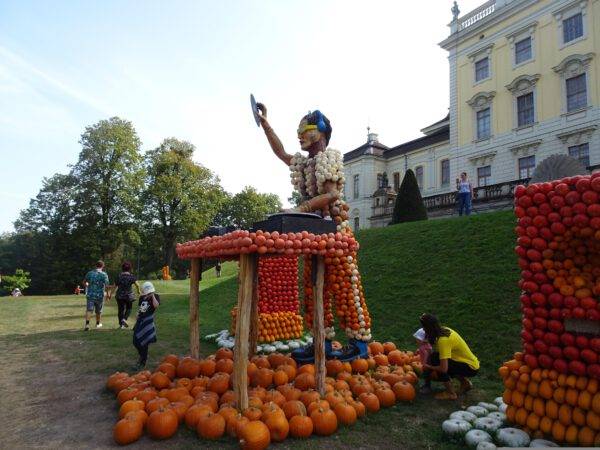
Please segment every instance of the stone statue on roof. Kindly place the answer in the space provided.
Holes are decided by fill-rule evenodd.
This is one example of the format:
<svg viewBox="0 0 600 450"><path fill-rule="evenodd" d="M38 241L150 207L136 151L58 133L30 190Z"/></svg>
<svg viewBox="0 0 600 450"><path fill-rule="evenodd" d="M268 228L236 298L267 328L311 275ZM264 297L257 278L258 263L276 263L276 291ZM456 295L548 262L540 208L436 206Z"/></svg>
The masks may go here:
<svg viewBox="0 0 600 450"><path fill-rule="evenodd" d="M460 10L456 1L454 1L453 6L451 9L451 11L453 15L453 21L457 21L460 13Z"/></svg>

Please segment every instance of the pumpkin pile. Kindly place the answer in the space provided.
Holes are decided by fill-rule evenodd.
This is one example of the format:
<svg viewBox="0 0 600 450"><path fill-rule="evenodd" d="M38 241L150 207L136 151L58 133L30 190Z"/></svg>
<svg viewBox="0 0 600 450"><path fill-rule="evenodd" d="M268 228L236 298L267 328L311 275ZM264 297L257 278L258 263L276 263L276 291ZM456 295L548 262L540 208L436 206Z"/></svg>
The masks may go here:
<svg viewBox="0 0 600 450"><path fill-rule="evenodd" d="M516 229L518 263L521 269L521 296L523 353L519 353L499 369L505 385L504 400L509 405L507 411L508 420L527 428L531 432L551 436L558 442L576 443L588 445L600 439L600 395L597 391L600 378L600 336L593 333L600 318L600 306L596 298L600 292L600 172L589 176L577 176L551 182L520 186L515 189L515 213L518 219Z"/></svg>
<svg viewBox="0 0 600 450"><path fill-rule="evenodd" d="M259 314L258 343L269 343L281 340L297 339L303 336L304 329L303 320L299 312L298 287L297 279L298 275L298 261L296 256L275 256L267 258L259 258L258 263L258 306ZM231 334L235 334L235 321L238 307L234 307L231 312L232 319L231 326Z"/></svg>
<svg viewBox="0 0 600 450"><path fill-rule="evenodd" d="M242 449L264 449L272 442L280 442L289 437L302 438L331 435L341 426L350 426L366 414L371 414L400 402L411 402L415 397L415 384L421 369L419 358L414 353L397 350L393 343L372 342L369 346L370 355L368 359L357 359L347 364L335 359L327 361L326 395L322 398L316 390L315 367L311 363L298 367L291 357L280 353L253 357L248 366L249 392L249 407L241 412L237 409L232 385L233 355L231 350L222 348L206 359L198 360L187 357L182 358L168 354L154 372L144 371L132 375L119 371L109 376L107 386L116 396L119 403L119 419L113 430L114 440L122 446L140 439L145 431L152 439L166 439L175 435L179 426L185 426L196 431L200 439L214 440L227 436L238 439Z"/></svg>
<svg viewBox="0 0 600 450"><path fill-rule="evenodd" d="M340 257L358 250L359 244L353 236L339 232L318 235L305 231L294 233L265 232L261 230L254 232L246 230L236 230L221 236L213 236L194 241L178 244L176 248L179 259L206 258L237 259L238 255L254 253L263 254L276 254L293 255L308 254Z"/></svg>

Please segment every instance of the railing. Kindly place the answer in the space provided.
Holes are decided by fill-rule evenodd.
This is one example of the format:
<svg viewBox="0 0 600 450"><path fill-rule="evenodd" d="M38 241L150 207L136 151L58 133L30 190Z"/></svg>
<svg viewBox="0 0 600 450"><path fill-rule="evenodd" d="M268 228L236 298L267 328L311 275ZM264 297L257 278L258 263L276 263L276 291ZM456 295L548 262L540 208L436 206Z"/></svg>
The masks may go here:
<svg viewBox="0 0 600 450"><path fill-rule="evenodd" d="M496 8L496 0L490 0L460 19L460 25L459 30L463 30L479 21L484 18L488 16L494 12Z"/></svg>
<svg viewBox="0 0 600 450"><path fill-rule="evenodd" d="M514 191L515 187L521 184L527 185L530 179L523 179L474 188L473 204L477 204L505 200L511 200L514 196ZM454 208L457 201L457 191L445 193L422 198L424 203L428 211L432 211L447 208ZM372 207L372 214L371 218L375 218L389 216L393 213L394 205L380 205Z"/></svg>

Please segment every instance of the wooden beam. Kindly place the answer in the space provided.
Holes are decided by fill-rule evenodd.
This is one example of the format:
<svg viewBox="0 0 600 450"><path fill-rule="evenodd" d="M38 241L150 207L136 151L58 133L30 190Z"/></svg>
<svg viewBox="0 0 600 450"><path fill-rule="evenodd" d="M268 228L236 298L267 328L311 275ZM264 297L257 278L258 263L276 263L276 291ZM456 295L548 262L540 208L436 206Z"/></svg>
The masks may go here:
<svg viewBox="0 0 600 450"><path fill-rule="evenodd" d="M316 383L316 387L321 396L325 396L325 387L326 369L324 315L323 295L324 287L324 278L325 266L323 257L320 255L313 259L313 271L315 271L315 279L313 289L314 302L313 319L313 340L315 360Z"/></svg>
<svg viewBox="0 0 600 450"><path fill-rule="evenodd" d="M241 254L240 259L239 285L234 356L233 386L238 409L243 412L248 406L248 381L247 370L249 351L250 328L252 303L254 295L253 293L257 267L257 255Z"/></svg>
<svg viewBox="0 0 600 450"><path fill-rule="evenodd" d="M258 341L259 322L258 301L258 270L255 270L255 274L253 279L252 294L251 317L250 325L249 348L249 358L252 358L255 354Z"/></svg>
<svg viewBox="0 0 600 450"><path fill-rule="evenodd" d="M191 259L190 282L189 313L190 353L192 358L199 358L199 345L200 341L199 330L199 283L201 276L201 259L197 258Z"/></svg>

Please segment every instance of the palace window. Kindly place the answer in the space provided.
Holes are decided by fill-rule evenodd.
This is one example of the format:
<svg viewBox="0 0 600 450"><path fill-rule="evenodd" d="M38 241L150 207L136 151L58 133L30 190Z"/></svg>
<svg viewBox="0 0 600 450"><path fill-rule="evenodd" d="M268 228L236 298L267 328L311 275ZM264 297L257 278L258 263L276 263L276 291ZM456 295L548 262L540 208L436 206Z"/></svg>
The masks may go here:
<svg viewBox="0 0 600 450"><path fill-rule="evenodd" d="M535 120L534 117L534 96L533 92L531 92L517 97L517 110L518 122L517 126L520 127L528 125L533 124Z"/></svg>
<svg viewBox="0 0 600 450"><path fill-rule="evenodd" d="M568 152L570 156L580 161L584 167L588 167L590 165L589 154L589 143L582 144L568 147Z"/></svg>
<svg viewBox="0 0 600 450"><path fill-rule="evenodd" d="M359 176L360 175L356 174L353 177L353 197L354 199L358 199L359 197Z"/></svg>
<svg viewBox="0 0 600 450"><path fill-rule="evenodd" d="M377 175L377 188L379 189L383 187L383 174L379 173Z"/></svg>
<svg viewBox="0 0 600 450"><path fill-rule="evenodd" d="M535 154L530 156L525 157L518 159L519 175L519 179L525 179L531 177L535 168Z"/></svg>
<svg viewBox="0 0 600 450"><path fill-rule="evenodd" d="M583 36L583 17L582 13L578 13L562 21L563 35L563 42L565 44Z"/></svg>
<svg viewBox="0 0 600 450"><path fill-rule="evenodd" d="M486 166L477 168L478 183L478 187L488 186L491 182L491 167L492 166L488 165Z"/></svg>
<svg viewBox="0 0 600 450"><path fill-rule="evenodd" d="M490 58L486 57L476 62L475 63L475 81L478 82L486 79L490 77L489 64L489 59Z"/></svg>
<svg viewBox="0 0 600 450"><path fill-rule="evenodd" d="M586 73L579 74L581 75L566 79L567 112L578 110L587 106L587 92Z"/></svg>
<svg viewBox="0 0 600 450"><path fill-rule="evenodd" d="M526 61L532 59L532 40L530 36L515 43L515 64L519 64Z"/></svg>
<svg viewBox="0 0 600 450"><path fill-rule="evenodd" d="M394 190L395 192L399 192L400 186L400 173L398 172L394 172L393 175L393 184Z"/></svg>
<svg viewBox="0 0 600 450"><path fill-rule="evenodd" d="M476 112L478 113L476 114L477 126L477 139L481 140L489 138L491 134L491 112L489 107Z"/></svg>
<svg viewBox="0 0 600 450"><path fill-rule="evenodd" d="M354 220L354 231L358 231L360 227L360 219L359 217L355 217Z"/></svg>
<svg viewBox="0 0 600 450"><path fill-rule="evenodd" d="M450 161L447 159L445 159L441 161L441 182L442 186L446 186L449 185L450 181Z"/></svg>
<svg viewBox="0 0 600 450"><path fill-rule="evenodd" d="M416 166L415 172L417 183L420 189L422 189L423 185L423 172L424 174L423 166L418 166L417 168Z"/></svg>

